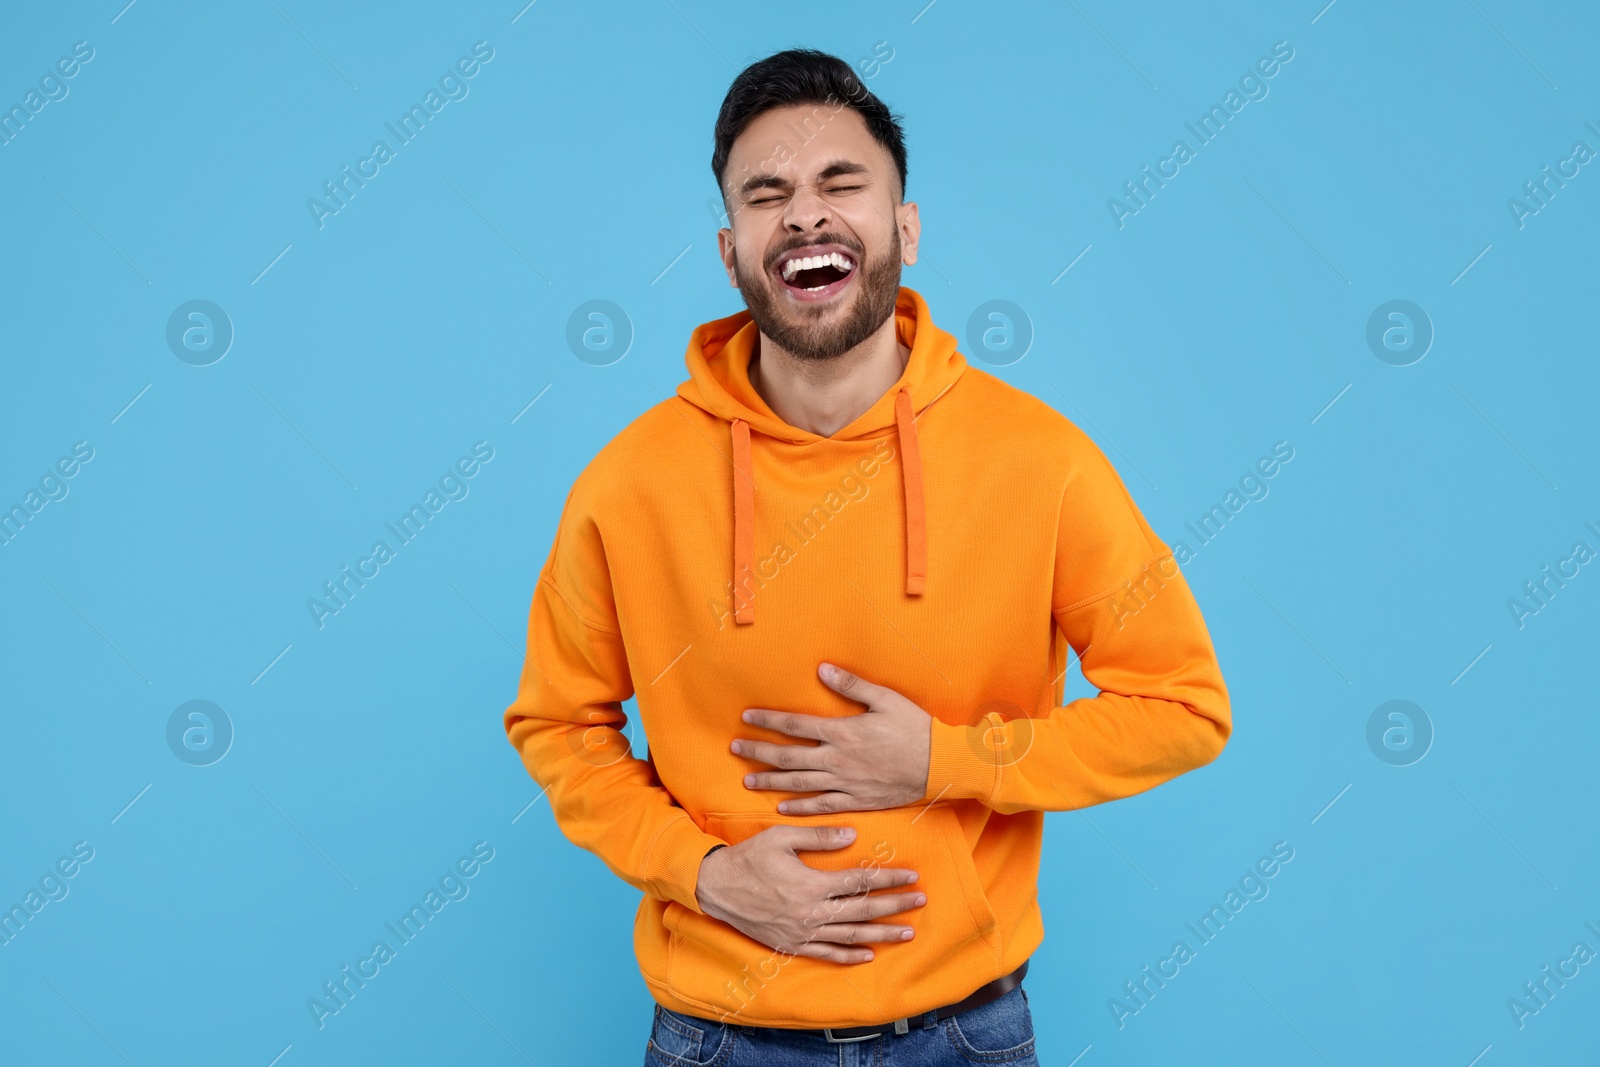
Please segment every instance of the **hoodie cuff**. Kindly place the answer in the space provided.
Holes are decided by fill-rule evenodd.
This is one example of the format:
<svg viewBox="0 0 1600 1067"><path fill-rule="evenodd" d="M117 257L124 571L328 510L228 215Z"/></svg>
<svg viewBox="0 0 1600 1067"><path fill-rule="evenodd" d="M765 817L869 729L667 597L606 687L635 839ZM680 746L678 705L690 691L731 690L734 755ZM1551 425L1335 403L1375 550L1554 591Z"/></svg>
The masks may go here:
<svg viewBox="0 0 1600 1067"><path fill-rule="evenodd" d="M649 884L655 889L654 895L677 902L694 912L704 914L695 896L700 866L709 850L716 845L729 843L701 831L688 815L684 814L662 829L651 848Z"/></svg>
<svg viewBox="0 0 1600 1067"><path fill-rule="evenodd" d="M988 721L976 726L946 724L935 717L931 726L930 764L924 800L953 799L976 799L987 803L993 795L997 784L999 768L993 748L986 743L986 739L1001 719L992 714Z"/></svg>

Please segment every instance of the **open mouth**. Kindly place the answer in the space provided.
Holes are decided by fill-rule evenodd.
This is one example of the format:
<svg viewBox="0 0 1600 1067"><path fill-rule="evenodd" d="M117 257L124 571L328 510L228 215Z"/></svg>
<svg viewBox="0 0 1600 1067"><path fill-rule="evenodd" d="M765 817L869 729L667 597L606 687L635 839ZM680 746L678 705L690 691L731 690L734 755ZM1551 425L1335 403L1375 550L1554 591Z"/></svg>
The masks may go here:
<svg viewBox="0 0 1600 1067"><path fill-rule="evenodd" d="M842 290L854 276L857 265L855 257L849 253L833 250L810 250L798 249L780 261L777 267L779 278L787 291L797 299L810 302L830 298Z"/></svg>

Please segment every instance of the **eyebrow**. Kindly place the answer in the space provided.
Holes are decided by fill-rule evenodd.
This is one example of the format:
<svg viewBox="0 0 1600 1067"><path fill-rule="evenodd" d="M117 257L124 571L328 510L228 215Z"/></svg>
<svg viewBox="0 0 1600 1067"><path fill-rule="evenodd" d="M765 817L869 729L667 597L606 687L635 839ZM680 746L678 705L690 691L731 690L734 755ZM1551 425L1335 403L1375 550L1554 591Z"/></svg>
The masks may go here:
<svg viewBox="0 0 1600 1067"><path fill-rule="evenodd" d="M826 181L838 177L850 175L870 175L870 168L864 164L842 159L833 161L818 174L818 181ZM771 188L786 190L792 188L792 183L786 179L773 175L758 175L746 180L740 187L740 194L748 194L760 189Z"/></svg>

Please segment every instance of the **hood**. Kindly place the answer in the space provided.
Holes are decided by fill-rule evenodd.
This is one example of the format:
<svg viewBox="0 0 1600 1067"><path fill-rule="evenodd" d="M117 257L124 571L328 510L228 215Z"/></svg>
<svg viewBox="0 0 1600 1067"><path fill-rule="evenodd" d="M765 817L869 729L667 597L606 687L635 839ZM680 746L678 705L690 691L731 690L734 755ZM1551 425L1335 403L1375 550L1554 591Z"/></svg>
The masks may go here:
<svg viewBox="0 0 1600 1067"><path fill-rule="evenodd" d="M926 520L921 458L915 419L957 382L967 364L952 335L933 324L925 299L913 289L900 287L895 309L897 336L911 351L900 379L861 416L829 437L791 426L774 413L748 380L748 365L760 333L748 310L698 326L691 336L686 355L689 379L678 386L677 396L729 424L733 468L731 502L733 517L732 571L736 624L754 624L755 604L745 593L752 586L757 488L751 458L752 434L799 445L830 440L837 441L872 438L893 426L900 447L905 521L906 595L922 595L926 589Z"/></svg>

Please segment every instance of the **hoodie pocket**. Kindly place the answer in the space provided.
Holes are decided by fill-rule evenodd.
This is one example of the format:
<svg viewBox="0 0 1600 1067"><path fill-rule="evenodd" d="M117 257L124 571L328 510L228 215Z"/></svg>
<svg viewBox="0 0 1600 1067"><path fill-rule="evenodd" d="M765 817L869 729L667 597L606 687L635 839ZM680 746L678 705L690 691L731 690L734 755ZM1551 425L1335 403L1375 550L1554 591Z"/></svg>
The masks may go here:
<svg viewBox="0 0 1600 1067"><path fill-rule="evenodd" d="M912 885L872 891L873 895L922 891L928 904L871 921L914 928L911 941L872 943L874 960L853 966L780 953L710 916L669 904L662 919L670 932L666 981L676 995L722 1013L741 1013L750 1025L771 1025L779 1019L790 1025L841 1025L853 1019L874 1021L863 997L883 1011L918 1010L956 1001L998 973L1000 949L996 918L984 894L965 834L950 804L939 802L924 806L812 816L785 816L774 812L705 814L705 831L735 845L774 825L854 827L856 839L840 849L799 851L800 860L813 869L829 871L880 868L910 869L920 876ZM852 984L840 983L840 973L847 966Z"/></svg>

